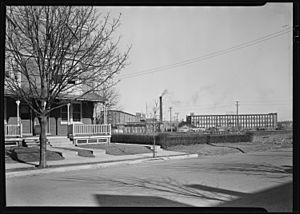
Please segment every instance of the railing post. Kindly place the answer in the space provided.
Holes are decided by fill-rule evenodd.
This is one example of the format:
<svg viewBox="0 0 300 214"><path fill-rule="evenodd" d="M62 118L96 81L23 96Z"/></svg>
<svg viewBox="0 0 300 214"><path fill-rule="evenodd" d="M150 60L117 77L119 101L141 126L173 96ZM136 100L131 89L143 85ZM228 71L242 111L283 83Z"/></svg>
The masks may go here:
<svg viewBox="0 0 300 214"><path fill-rule="evenodd" d="M74 124L71 124L72 128L72 136L75 136L75 129Z"/></svg>
<svg viewBox="0 0 300 214"><path fill-rule="evenodd" d="M22 130L23 132L22 128L22 124L20 124L20 137L22 137Z"/></svg>

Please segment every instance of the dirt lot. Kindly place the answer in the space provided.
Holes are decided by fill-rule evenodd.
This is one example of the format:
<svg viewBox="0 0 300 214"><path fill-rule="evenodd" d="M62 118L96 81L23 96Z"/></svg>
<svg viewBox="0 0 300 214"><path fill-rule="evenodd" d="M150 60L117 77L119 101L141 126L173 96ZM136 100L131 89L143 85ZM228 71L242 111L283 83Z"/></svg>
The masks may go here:
<svg viewBox="0 0 300 214"><path fill-rule="evenodd" d="M200 155L222 155L230 153L244 152L244 153L260 151L266 151L277 150L283 148L292 148L293 138L292 133L284 133L282 134L273 134L257 136L254 136L252 142L228 143L201 144L189 145L181 145L170 147L169 146L168 150L175 151L179 151L189 153L197 153Z"/></svg>

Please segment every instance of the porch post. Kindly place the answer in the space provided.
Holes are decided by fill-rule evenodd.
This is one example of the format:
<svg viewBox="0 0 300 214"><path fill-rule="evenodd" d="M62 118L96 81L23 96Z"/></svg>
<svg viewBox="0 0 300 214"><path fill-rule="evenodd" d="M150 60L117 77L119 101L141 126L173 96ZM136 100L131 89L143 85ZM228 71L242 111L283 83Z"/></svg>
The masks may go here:
<svg viewBox="0 0 300 214"><path fill-rule="evenodd" d="M68 103L67 106L67 122L69 126L70 120L70 103Z"/></svg>
<svg viewBox="0 0 300 214"><path fill-rule="evenodd" d="M20 125L20 117L19 112L20 100L18 100L16 101L17 107L17 124Z"/></svg>
<svg viewBox="0 0 300 214"><path fill-rule="evenodd" d="M106 103L104 103L104 124L107 124L107 110Z"/></svg>
<svg viewBox="0 0 300 214"><path fill-rule="evenodd" d="M96 124L97 113L96 110L97 112L97 107L98 103L93 103L93 124Z"/></svg>

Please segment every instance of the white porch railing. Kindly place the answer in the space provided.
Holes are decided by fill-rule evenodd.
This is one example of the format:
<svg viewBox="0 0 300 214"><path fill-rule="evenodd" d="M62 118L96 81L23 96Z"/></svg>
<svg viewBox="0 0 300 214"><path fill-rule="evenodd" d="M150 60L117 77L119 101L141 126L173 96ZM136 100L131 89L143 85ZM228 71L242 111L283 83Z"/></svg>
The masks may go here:
<svg viewBox="0 0 300 214"><path fill-rule="evenodd" d="M18 125L16 124L10 125L12 124L6 124L4 125L5 131L4 129L5 137L22 137L22 124Z"/></svg>
<svg viewBox="0 0 300 214"><path fill-rule="evenodd" d="M72 136L85 135L111 135L111 124L73 124L69 125L69 134L74 135Z"/></svg>

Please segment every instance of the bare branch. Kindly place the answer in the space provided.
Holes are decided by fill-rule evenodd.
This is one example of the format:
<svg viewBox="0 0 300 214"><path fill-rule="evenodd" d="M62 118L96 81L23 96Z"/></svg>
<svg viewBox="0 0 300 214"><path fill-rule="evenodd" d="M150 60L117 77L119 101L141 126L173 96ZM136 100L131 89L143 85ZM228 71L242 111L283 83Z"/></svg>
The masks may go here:
<svg viewBox="0 0 300 214"><path fill-rule="evenodd" d="M103 16L101 22L93 7L68 7L46 6L41 7L33 6L12 6L7 8L6 43L6 62L8 66L7 72L21 75L21 85L13 75L7 75L5 83L7 90L24 100L38 115L48 113L54 109L58 108L57 105L62 105L66 104L67 100L62 100L58 102L59 99L73 95L73 100L79 99L91 92L99 92L99 89L107 87L107 83L112 81L126 65L130 48L122 54L118 49L119 39L114 41L113 36L120 25L120 16L112 20L109 14ZM43 101L47 102L46 111L42 105ZM81 91L81 93L75 95L73 91ZM74 83L70 85L70 80Z"/></svg>

